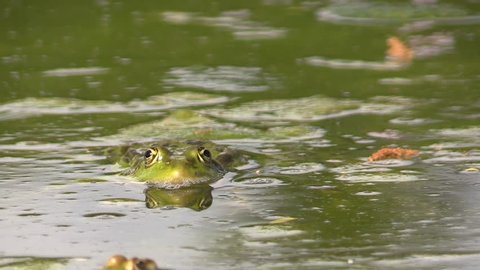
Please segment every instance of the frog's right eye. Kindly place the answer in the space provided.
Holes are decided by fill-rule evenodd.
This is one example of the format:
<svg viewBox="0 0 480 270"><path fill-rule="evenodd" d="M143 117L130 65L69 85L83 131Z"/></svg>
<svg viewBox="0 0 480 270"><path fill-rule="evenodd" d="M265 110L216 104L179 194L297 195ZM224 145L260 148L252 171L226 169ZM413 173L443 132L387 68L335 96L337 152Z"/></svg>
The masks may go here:
<svg viewBox="0 0 480 270"><path fill-rule="evenodd" d="M208 162L212 160L211 152L207 149L204 147L202 146L197 149L197 156L198 160L199 160L203 163L204 163Z"/></svg>
<svg viewBox="0 0 480 270"><path fill-rule="evenodd" d="M147 168L151 166L157 161L159 156L159 152L157 148L153 147L155 148L151 148L145 151L144 155L145 159L145 167Z"/></svg>
<svg viewBox="0 0 480 270"><path fill-rule="evenodd" d="M208 158L211 158L211 152L207 149L203 148L205 147L200 147L199 150L200 155L204 156Z"/></svg>

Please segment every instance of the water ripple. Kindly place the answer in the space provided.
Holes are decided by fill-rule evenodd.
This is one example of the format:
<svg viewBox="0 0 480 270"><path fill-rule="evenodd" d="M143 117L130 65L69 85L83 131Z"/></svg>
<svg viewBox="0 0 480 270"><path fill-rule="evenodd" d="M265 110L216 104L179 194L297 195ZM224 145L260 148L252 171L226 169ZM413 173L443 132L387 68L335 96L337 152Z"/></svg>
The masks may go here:
<svg viewBox="0 0 480 270"><path fill-rule="evenodd" d="M224 29L232 32L234 37L239 40L252 40L275 39L286 37L287 30L285 29L268 26L262 23L256 22L249 20L251 13L249 10L243 9L244 10L225 11L220 16L214 17L200 16L194 13L173 11L163 12L162 15L164 21L171 24L183 25L188 24L199 24Z"/></svg>
<svg viewBox="0 0 480 270"><path fill-rule="evenodd" d="M71 98L27 98L0 105L0 120L9 120L44 115L86 114L93 113L101 113L142 112L164 110L195 106L211 105L228 102L229 98L222 96L209 94L188 92L175 92L156 96L152 96L145 100L135 100L123 103L103 100L93 100L89 101Z"/></svg>
<svg viewBox="0 0 480 270"><path fill-rule="evenodd" d="M48 70L43 72L43 75L47 77L58 77L77 76L98 75L107 73L109 70L109 68L97 67L84 67L82 68L63 68Z"/></svg>
<svg viewBox="0 0 480 270"><path fill-rule="evenodd" d="M164 79L164 84L177 87L196 88L214 91L239 92L256 92L270 90L270 84L275 80L267 75L263 74L262 69L258 67L245 67L223 66L217 67L176 67L169 70Z"/></svg>
<svg viewBox="0 0 480 270"><path fill-rule="evenodd" d="M234 182L236 186L239 186L257 188L273 187L277 186L284 185L283 181L279 179L271 177L254 177L256 178L239 179Z"/></svg>
<svg viewBox="0 0 480 270"><path fill-rule="evenodd" d="M409 98L392 96L388 97L380 96L374 97L364 103L357 100L345 99L336 99L317 95L309 97L285 100L261 100L244 103L236 107L217 109L211 109L203 111L205 114L230 120L239 121L315 121L361 114L389 114L404 110L417 104Z"/></svg>

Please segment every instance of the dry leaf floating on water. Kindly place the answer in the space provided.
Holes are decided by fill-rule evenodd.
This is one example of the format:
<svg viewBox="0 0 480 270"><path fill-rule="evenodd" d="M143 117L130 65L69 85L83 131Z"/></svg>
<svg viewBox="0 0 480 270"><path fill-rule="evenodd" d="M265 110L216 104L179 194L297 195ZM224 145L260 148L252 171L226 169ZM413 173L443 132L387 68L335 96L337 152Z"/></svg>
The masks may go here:
<svg viewBox="0 0 480 270"><path fill-rule="evenodd" d="M383 148L378 151L372 154L368 159L369 162L378 161L388 159L397 159L406 160L411 159L415 157L419 154L419 151L411 149L397 148Z"/></svg>

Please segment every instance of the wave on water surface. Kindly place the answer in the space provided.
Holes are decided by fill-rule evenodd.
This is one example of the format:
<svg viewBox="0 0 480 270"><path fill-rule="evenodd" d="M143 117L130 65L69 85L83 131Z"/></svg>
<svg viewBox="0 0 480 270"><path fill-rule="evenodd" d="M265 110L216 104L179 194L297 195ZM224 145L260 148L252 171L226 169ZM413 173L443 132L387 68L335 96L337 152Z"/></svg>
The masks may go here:
<svg viewBox="0 0 480 270"><path fill-rule="evenodd" d="M230 100L228 97L204 93L184 92L174 92L161 95L152 96L144 100L134 100L127 102L119 102L103 100L85 100L70 98L61 98L57 97L47 98L26 98L8 103L0 104L0 120L6 120L26 118L42 115L58 115L75 114L98 113L119 113L142 112L165 110L196 106L210 105L228 102Z"/></svg>

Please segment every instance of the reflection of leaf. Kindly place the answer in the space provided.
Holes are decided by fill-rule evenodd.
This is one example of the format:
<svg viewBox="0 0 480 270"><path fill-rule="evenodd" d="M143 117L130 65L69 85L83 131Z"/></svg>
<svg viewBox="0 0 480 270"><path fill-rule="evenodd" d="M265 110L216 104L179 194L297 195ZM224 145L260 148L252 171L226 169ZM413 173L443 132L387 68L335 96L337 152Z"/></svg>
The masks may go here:
<svg viewBox="0 0 480 270"><path fill-rule="evenodd" d="M269 222L269 224L273 224L271 225L278 224L282 224L295 220L297 220L297 218L291 217L283 217L279 218Z"/></svg>
<svg viewBox="0 0 480 270"><path fill-rule="evenodd" d="M399 38L395 37L390 37L387 41L389 48L387 51L387 57L396 62L404 62L402 63L410 62L414 59L414 54L413 50L406 46Z"/></svg>
<svg viewBox="0 0 480 270"><path fill-rule="evenodd" d="M369 157L368 161L373 162L371 161L376 161L388 159L411 159L419 154L419 151L410 149L396 148L383 148L373 154Z"/></svg>

